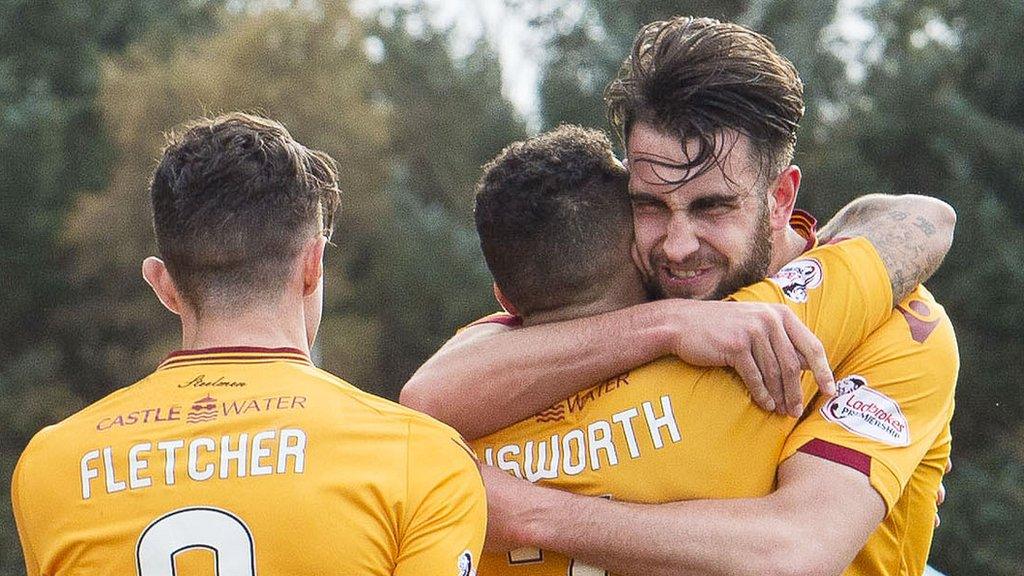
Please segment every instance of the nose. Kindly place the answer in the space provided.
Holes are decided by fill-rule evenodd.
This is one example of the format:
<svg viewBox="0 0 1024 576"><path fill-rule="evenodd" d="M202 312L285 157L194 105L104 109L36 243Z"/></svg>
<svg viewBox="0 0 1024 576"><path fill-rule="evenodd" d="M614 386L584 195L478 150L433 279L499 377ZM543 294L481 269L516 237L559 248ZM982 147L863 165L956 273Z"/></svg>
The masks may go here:
<svg viewBox="0 0 1024 576"><path fill-rule="evenodd" d="M700 242L695 227L686 214L676 213L670 218L662 248L665 256L671 262L682 262L699 250Z"/></svg>

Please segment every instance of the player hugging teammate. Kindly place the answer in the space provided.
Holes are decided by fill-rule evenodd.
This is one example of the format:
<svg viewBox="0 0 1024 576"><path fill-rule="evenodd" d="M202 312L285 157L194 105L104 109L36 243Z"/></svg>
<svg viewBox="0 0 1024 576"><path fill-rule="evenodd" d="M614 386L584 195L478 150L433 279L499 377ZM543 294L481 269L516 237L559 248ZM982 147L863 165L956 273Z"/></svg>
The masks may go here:
<svg viewBox="0 0 1024 576"><path fill-rule="evenodd" d="M150 187L159 255L143 263L143 276L163 304L180 318L183 344L148 376L35 435L18 463L11 488L28 574L267 574L458 575L537 575L778 574L917 575L925 568L939 483L948 458L957 358L952 328L942 308L922 286L951 246L955 214L942 202L919 196L866 196L848 205L819 233L811 216L794 210L802 172L791 163L804 99L798 74L766 38L733 23L681 17L645 25L607 94L610 117L626 149L628 172L602 132L567 125L507 148L485 167L477 188L475 214L483 252L505 310L463 330L417 372L401 394L403 402L448 424L361 391L314 366L309 356L322 313L324 252L340 200L334 160L297 142L280 123L241 112L195 122L170 137ZM480 559L487 520L489 552Z"/></svg>
<svg viewBox="0 0 1024 576"><path fill-rule="evenodd" d="M924 572L942 474L948 462L953 395L958 367L955 337L943 309L920 284L934 272L951 243L955 215L947 204L920 196L867 196L846 207L817 235L812 217L793 210L802 175L791 160L804 100L796 69L762 36L732 23L681 17L644 26L606 95L610 117L627 151L628 175L602 134L568 126L510 146L485 168L476 193L476 221L482 248L508 315L488 317L460 332L415 374L402 393L402 402L431 414L461 431L488 464L489 546L480 574L535 575L778 574L916 575ZM645 302L642 280L657 301ZM609 378L628 385L605 386Z"/></svg>

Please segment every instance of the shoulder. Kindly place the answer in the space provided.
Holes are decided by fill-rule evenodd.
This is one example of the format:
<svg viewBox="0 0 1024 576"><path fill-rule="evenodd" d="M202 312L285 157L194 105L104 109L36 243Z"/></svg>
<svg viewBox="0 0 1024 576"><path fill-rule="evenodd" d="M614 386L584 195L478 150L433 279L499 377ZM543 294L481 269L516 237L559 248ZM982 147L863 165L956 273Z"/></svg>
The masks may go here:
<svg viewBox="0 0 1024 576"><path fill-rule="evenodd" d="M873 273L884 278L886 274L884 265L875 247L866 239L861 236L851 238L839 238L811 249L789 263L783 266L779 273L773 276L773 279L787 279L795 274L806 281L819 282L825 280L822 276L829 273L848 272L852 274L852 279L864 277Z"/></svg>
<svg viewBox="0 0 1024 576"><path fill-rule="evenodd" d="M387 399L362 390L342 379L318 368L306 368L324 386L326 394L335 396L345 403L349 411L356 410L390 428L409 443L427 443L447 445L452 444L453 440L464 446L461 436L452 428L427 415Z"/></svg>
<svg viewBox="0 0 1024 576"><path fill-rule="evenodd" d="M455 504L444 500L467 499L483 501L484 491L477 457L457 432L445 425L428 418L409 418L406 451L408 497L413 500L438 499L447 507Z"/></svg>
<svg viewBox="0 0 1024 576"><path fill-rule="evenodd" d="M94 438L109 406L116 404L128 393L129 387L116 391L56 423L44 427L34 434L23 450L17 462L12 481L12 496L15 502L27 506L35 506L43 502L53 502L60 499L54 495L54 486L73 483L77 477L77 464L83 456L87 439ZM77 463L69 467L68 462Z"/></svg>
<svg viewBox="0 0 1024 576"><path fill-rule="evenodd" d="M884 265L872 244L864 238L857 237L837 240L814 248L782 266L778 271L765 280L741 289L729 298L734 300L772 302L803 305L812 300L841 302L853 297L876 305L870 308L881 315L892 308L891 284Z"/></svg>
<svg viewBox="0 0 1024 576"><path fill-rule="evenodd" d="M877 250L871 242L866 238L858 236L852 237L837 237L825 243L819 244L804 253L801 257L812 257L825 255L829 258L840 258L846 260L868 259L881 261Z"/></svg>
<svg viewBox="0 0 1024 576"><path fill-rule="evenodd" d="M412 411L408 418L409 450L422 450L429 454L433 450L439 449L444 452L456 456L461 460L464 456L475 464L476 456L459 433L451 427L424 414Z"/></svg>
<svg viewBox="0 0 1024 576"><path fill-rule="evenodd" d="M131 389L147 379L143 379L136 383L115 391L100 399L74 412L58 422L48 425L36 432L26 447L23 453L23 458L37 453L68 449L90 433L95 431L101 420L108 411L110 406L115 405L131 394Z"/></svg>
<svg viewBox="0 0 1024 576"><path fill-rule="evenodd" d="M947 423L952 414L959 367L959 355L953 328L944 310L924 287L919 287L899 304L885 323L866 338L837 370L839 394L822 411L826 418L841 424L844 417L836 416L834 408L853 399L863 400L865 405L890 408L889 412L898 418L909 418L915 433L920 434L923 421L929 423L927 427Z"/></svg>
<svg viewBox="0 0 1024 576"><path fill-rule="evenodd" d="M947 369L958 367L958 350L953 326L945 310L924 286L919 286L896 306L888 320L865 340L863 347L884 358L901 359L910 362L939 362L932 368Z"/></svg>
<svg viewBox="0 0 1024 576"><path fill-rule="evenodd" d="M681 378L694 381L714 370L714 368L694 366L686 363L674 356L665 356L632 369L612 379L621 381L626 380L628 384L638 383L651 384L664 383L678 386Z"/></svg>
<svg viewBox="0 0 1024 576"><path fill-rule="evenodd" d="M923 286L919 286L899 303L881 327L869 335L851 356L849 361L884 366L904 366L903 370L917 374L952 375L954 380L959 367L958 347L953 326L945 310Z"/></svg>
<svg viewBox="0 0 1024 576"><path fill-rule="evenodd" d="M897 305L894 319L901 320L896 323L903 328L902 332L915 342L936 347L943 347L956 346L954 333L952 324L943 306L938 303L933 296L923 285L920 285ZM932 338L933 333L936 337Z"/></svg>
<svg viewBox="0 0 1024 576"><path fill-rule="evenodd" d="M332 398L343 403L351 410L356 410L385 419L391 420L404 426L410 421L418 421L422 420L433 421L428 416L388 399L363 390L343 379L331 373L316 367L310 366L302 368L310 380L309 384L318 388L317 392L326 397Z"/></svg>

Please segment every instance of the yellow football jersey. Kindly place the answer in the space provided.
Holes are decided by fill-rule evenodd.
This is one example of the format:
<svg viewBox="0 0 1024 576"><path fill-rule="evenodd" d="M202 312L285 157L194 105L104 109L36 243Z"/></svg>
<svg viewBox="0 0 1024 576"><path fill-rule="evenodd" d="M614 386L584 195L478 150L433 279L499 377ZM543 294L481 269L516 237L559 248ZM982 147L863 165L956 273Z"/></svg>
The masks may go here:
<svg viewBox="0 0 1024 576"><path fill-rule="evenodd" d="M900 304L887 322L836 368L838 395L834 398L818 398L787 441L782 456L783 460L797 451L818 455L863 471L886 503L888 515L844 574L851 576L889 576L923 574L931 543L937 491L949 456L951 444L950 427L959 362L954 330L944 310L924 287L920 287Z"/></svg>
<svg viewBox="0 0 1024 576"><path fill-rule="evenodd" d="M476 462L455 431L425 416L359 390L316 367L299 350L234 348L175 353L148 377L37 433L23 454L13 476L12 497L29 576L68 574L135 574L139 576L332 574L343 575L468 575L474 571L485 532L486 513L483 487Z"/></svg>
<svg viewBox="0 0 1024 576"><path fill-rule="evenodd" d="M763 411L753 404L738 377L730 370L692 367L670 357L634 370L576 394L537 415L471 443L481 459L521 478L577 493L651 503L700 498L758 497L774 489L776 468L787 437L797 421ZM858 344L891 316L892 299L889 278L874 248L865 239L854 239L812 250L786 266L772 278L742 290L732 297L737 300L785 303L820 337L831 366L844 362ZM521 549L505 554L485 554L480 566L480 576L507 575L592 575L606 572L554 553L533 549ZM806 375L802 382L805 397L810 398L816 389L812 376Z"/></svg>

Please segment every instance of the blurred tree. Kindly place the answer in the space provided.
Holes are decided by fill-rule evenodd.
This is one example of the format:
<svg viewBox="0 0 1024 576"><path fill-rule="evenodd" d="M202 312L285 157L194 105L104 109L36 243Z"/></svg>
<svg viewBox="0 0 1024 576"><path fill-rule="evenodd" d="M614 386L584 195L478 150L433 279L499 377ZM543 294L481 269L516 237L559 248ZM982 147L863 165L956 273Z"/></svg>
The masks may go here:
<svg viewBox="0 0 1024 576"><path fill-rule="evenodd" d="M711 16L734 21L747 7L747 0L710 1L704 0L673 1L669 0L644 0L627 4L606 0L592 0L582 3L567 2L554 5L534 0L525 0L521 3L538 15L534 20L534 24L547 30L548 53L540 84L541 115L545 126L552 127L565 121L589 126L607 126L602 96L605 87L629 52L634 36L643 24L681 14Z"/></svg>
<svg viewBox="0 0 1024 576"><path fill-rule="evenodd" d="M863 83L864 103L848 119L865 159L883 175L891 190L923 192L949 200L959 211L957 242L931 286L945 304L957 328L962 364L954 431L954 472L947 483L952 501L962 495L965 502L942 516L950 521L938 530L933 558L937 566L957 574L1024 575L1024 530L1020 525L1024 488L1018 479L1024 453L1005 450L1005 445L1019 444L1024 429L1020 415L1024 409L1024 385L1019 377L1024 367L1024 333L1020 328L1024 319L1024 220L1020 193L1024 180L1024 72L1019 63L1023 54L1018 38L1024 23L1024 5L1006 0L981 7L959 2L934 0L876 5L867 12L885 46Z"/></svg>
<svg viewBox="0 0 1024 576"><path fill-rule="evenodd" d="M392 113L388 122L390 137L389 155L407 174L404 180L408 190L426 203L439 204L464 225L471 225L473 186L479 176L479 168L509 143L525 136L525 128L511 104L502 94L500 61L484 39L477 39L466 55L453 56L453 31L432 27L427 10L421 5L387 11L370 20L368 31L379 42L380 52L373 71L379 84L380 96Z"/></svg>
<svg viewBox="0 0 1024 576"><path fill-rule="evenodd" d="M461 323L494 307L469 218L473 186L481 164L526 130L501 92L497 58L483 42L455 56L451 31L433 28L422 5L389 10L360 23L342 1L266 2L256 0L108 1L4 0L0 5L0 258L4 311L0 318L0 467L0 490L6 492L15 457L34 430L148 372L163 353L177 346L177 321L160 307L138 276L139 261L154 251L145 190L166 130L195 116L235 109L255 110L284 121L300 141L329 152L341 163L345 204L328 259L327 305L320 340L321 364L364 388L392 398L407 375ZM920 192L944 198L959 210L958 241L931 287L950 312L958 329L963 365L955 429L955 465L933 559L950 574L1024 575L1022 462L1023 358L1024 220L1024 43L1024 5L1014 0L967 4L961 0L716 0L566 1L507 0L535 17L550 45L539 91L544 126L566 121L606 127L601 95L642 23L684 12L746 23L769 35L802 72L808 105L796 156L806 175L799 204L822 216L863 191ZM6 498L0 506L0 575L23 573ZM871 34L863 42L840 36L835 14L856 9Z"/></svg>
<svg viewBox="0 0 1024 576"><path fill-rule="evenodd" d="M495 309L488 274L479 251L472 219L473 190L481 167L509 142L525 137L525 128L509 101L502 95L501 71L497 56L483 40L476 41L466 55L453 55L452 31L433 27L423 5L377 13L367 27L378 50L373 72L379 83L375 96L387 107L389 181L384 195L394 218L380 224L354 246L355 256L347 272L356 287L346 309L375 318L380 345L374 391L393 398L414 370L446 340L458 326Z"/></svg>
<svg viewBox="0 0 1024 576"><path fill-rule="evenodd" d="M67 241L73 252L71 284L83 300L60 315L60 323L83 397L94 398L140 377L161 354L176 346L177 324L155 301L138 276L138 262L153 251L145 186L161 144L160 132L199 115L234 109L255 110L284 122L301 142L327 151L339 161L345 199L329 259L328 290L319 350L322 366L373 392L393 398L412 371L463 321L493 309L488 280L469 226L472 188L480 166L508 141L525 133L510 104L502 96L496 57L481 43L463 59L450 56L448 32L426 28L410 34L405 11L396 13L387 27L371 19L372 38L340 2L294 8L225 12L223 32L168 54L159 42L144 42L108 64L104 78L103 109L119 153L107 191L81 199L68 226Z"/></svg>
<svg viewBox="0 0 1024 576"><path fill-rule="evenodd" d="M55 330L50 321L56 307L73 300L62 271L66 259L58 243L67 210L81 191L104 187L114 153L96 99L99 89L99 67L103 56L119 53L132 42L149 35L185 37L208 30L220 0L163 1L135 0L59 2L55 0L6 0L0 3L0 175L0 285L4 309L0 316L0 392L5 400L0 416L0 492L8 495L10 474L21 448L40 426L55 421L81 406L83 400L67 388L65 351L51 338ZM23 563L10 515L9 499L0 502L0 574L22 574Z"/></svg>
<svg viewBox="0 0 1024 576"><path fill-rule="evenodd" d="M147 42L133 47L122 57L110 61L105 69L102 105L116 146L117 160L106 191L81 198L69 222L66 237L74 256L69 279L82 301L66 310L60 320L83 397L94 398L127 384L148 372L161 355L179 346L177 321L155 301L138 273L140 260L155 252L146 186L163 143L162 133L191 118L231 110L253 110L283 122L300 142L326 151L339 161L341 186L346 195L334 239L345 259L350 246L390 217L387 203L380 194L386 171L381 159L387 139L383 106L371 102L372 82L360 24L340 3L317 8L225 13L223 32L167 54L161 42ZM345 299L351 290L340 271L341 264L332 248L328 275L330 307ZM351 331L323 343L322 352L330 365L334 349L344 349L363 337ZM353 369L369 374L365 365Z"/></svg>
<svg viewBox="0 0 1024 576"><path fill-rule="evenodd" d="M426 202L414 193L413 177L399 165L386 190L393 216L391 220L379 222L376 230L360 240L355 258L347 269L354 286L353 295L340 310L373 320L377 345L373 378L361 383L361 387L395 400L401 387L417 368L449 338L460 325L498 309L491 293L491 278L482 260L475 232L440 205ZM327 319L324 326L332 326L332 319ZM320 342L328 342L326 335Z"/></svg>
<svg viewBox="0 0 1024 576"><path fill-rule="evenodd" d="M104 187L112 153L96 102L99 63L104 54L116 53L144 35L174 29L179 36L209 29L213 12L220 1L160 2L141 0L62 2L51 0L9 0L0 4L0 157L0 170L5 176L0 183L0 266L4 271L4 314L0 318L0 360L9 358L34 345L46 325L39 318L63 291L59 256L56 245L64 213L79 191Z"/></svg>

